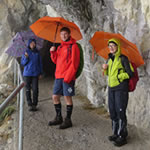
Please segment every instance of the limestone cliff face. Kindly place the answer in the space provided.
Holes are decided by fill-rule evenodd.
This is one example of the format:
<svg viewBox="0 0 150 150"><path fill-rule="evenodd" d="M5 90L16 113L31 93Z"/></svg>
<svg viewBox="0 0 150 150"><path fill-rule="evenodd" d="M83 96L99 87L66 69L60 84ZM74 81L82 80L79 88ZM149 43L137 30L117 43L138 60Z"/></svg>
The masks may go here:
<svg viewBox="0 0 150 150"><path fill-rule="evenodd" d="M13 61L13 59L6 54L5 51L8 47L12 38L16 33L17 32L22 30L26 30L31 23L32 22L36 21L38 18L43 16L47 14L45 6L33 0L29 1L23 0L1 0L0 3L0 27L0 74L1 78L0 79L0 83L2 82L6 82L11 75L12 77L12 73L13 65L12 67ZM3 75L4 73L5 75L5 76Z"/></svg>
<svg viewBox="0 0 150 150"><path fill-rule="evenodd" d="M92 103L96 106L101 105L107 105L107 89L106 78L102 76L101 65L104 61L104 60L96 54L93 61L92 58L92 47L89 43L90 38L92 37L95 31L101 30L109 32L116 32L120 33L126 37L127 39L136 44L140 52L143 57L145 62L144 66L139 68L140 81L138 83L136 91L130 94L128 109L128 117L129 123L137 125L139 127L146 128L150 128L150 90L149 88L150 82L149 78L150 74L150 50L149 46L150 40L150 21L149 19L150 15L150 11L149 9L150 5L149 0L121 0L123 1L117 0L33 0L28 2L24 0L14 0L9 0L5 1L1 1L0 6L1 10L0 17L2 21L0 25L0 48L1 48L0 52L2 56L0 60L4 62L3 65L10 61L4 61L4 58L10 59L8 56L4 55L4 51L7 47L10 40L14 34L18 31L26 29L29 25L40 17L45 15L54 16L61 16L68 20L73 21L79 26L83 35L83 40L80 41L84 49L85 63L84 70L81 77L77 81L77 91L85 96L87 96L91 103Z"/></svg>

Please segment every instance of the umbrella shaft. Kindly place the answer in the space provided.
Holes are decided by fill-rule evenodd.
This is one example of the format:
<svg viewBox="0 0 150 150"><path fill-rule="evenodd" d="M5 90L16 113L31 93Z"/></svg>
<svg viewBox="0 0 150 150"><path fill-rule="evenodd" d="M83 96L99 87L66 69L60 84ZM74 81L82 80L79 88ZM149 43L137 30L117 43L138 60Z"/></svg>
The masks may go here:
<svg viewBox="0 0 150 150"><path fill-rule="evenodd" d="M54 46L55 44L56 38L59 25L59 23L57 23L56 31L55 33L54 42Z"/></svg>

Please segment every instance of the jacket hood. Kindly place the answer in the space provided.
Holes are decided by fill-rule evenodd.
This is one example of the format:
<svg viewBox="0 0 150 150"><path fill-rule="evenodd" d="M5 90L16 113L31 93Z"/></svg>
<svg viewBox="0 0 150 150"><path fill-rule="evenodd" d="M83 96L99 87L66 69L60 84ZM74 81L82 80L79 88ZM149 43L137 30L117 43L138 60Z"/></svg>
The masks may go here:
<svg viewBox="0 0 150 150"><path fill-rule="evenodd" d="M121 54L121 50L120 41L121 40L113 38L109 40L108 43L109 44L111 42L113 42L117 44L118 48L117 53L116 51L115 56L119 56Z"/></svg>
<svg viewBox="0 0 150 150"><path fill-rule="evenodd" d="M76 42L77 41L70 36L70 40L68 41L61 41L61 44L62 46L65 45L75 44Z"/></svg>
<svg viewBox="0 0 150 150"><path fill-rule="evenodd" d="M31 42L35 42L36 45L36 40L34 39L29 39L28 41L28 45L27 45L30 50L30 44Z"/></svg>

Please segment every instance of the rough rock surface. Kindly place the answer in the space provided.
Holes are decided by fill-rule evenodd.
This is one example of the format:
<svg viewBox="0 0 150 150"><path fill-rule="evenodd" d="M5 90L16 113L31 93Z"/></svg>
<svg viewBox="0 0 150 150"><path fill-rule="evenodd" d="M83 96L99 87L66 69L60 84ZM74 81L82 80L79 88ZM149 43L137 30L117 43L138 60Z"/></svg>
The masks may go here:
<svg viewBox="0 0 150 150"><path fill-rule="evenodd" d="M35 21L39 18L45 15L46 15L46 9L39 1L39 3L33 0L29 1L23 0L1 0L0 3L0 21L1 19L0 26L0 74L1 78L0 79L0 83L4 83L8 81L6 80L12 80L11 77L13 69L13 63L12 57L9 57L5 52L5 51L9 46L10 42L12 38L16 33L17 32L24 30L27 30L30 24ZM5 73L5 77L4 75Z"/></svg>
<svg viewBox="0 0 150 150"><path fill-rule="evenodd" d="M50 0L44 0L43 3L48 4L57 12L57 15L62 16L69 20L76 22L80 27L83 35L83 39L81 43L84 49L85 62L84 71L82 75L79 79L77 85L78 91L84 95L89 99L91 103L97 106L105 104L107 105L107 91L106 78L102 76L101 70L101 64L105 61L95 54L94 60L92 60L92 48L89 41L96 30L102 30L108 32L115 32L120 33L126 37L127 39L136 44L139 50L145 61L145 65L138 69L139 73L140 79L137 86L137 90L130 94L130 98L128 108L128 114L129 122L139 127L150 128L150 124L149 113L150 105L148 105L150 92L149 91L149 85L150 65L149 61L150 53L149 42L150 30L150 23L148 18L150 13L149 8L149 0L144 1L140 0L141 1L134 0L130 1L122 0L124 1L117 0L113 1L109 0L86 0L82 1L76 0L77 1L68 0L58 0L57 3L53 0L49 1ZM52 12L48 14L52 16ZM139 105L136 104L139 103Z"/></svg>

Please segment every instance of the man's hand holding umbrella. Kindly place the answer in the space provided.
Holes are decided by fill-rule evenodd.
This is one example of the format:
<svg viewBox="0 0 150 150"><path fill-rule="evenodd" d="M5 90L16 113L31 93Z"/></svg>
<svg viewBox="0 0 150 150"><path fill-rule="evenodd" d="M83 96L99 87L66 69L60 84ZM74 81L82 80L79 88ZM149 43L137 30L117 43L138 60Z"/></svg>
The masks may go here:
<svg viewBox="0 0 150 150"><path fill-rule="evenodd" d="M55 45L54 47L53 45L50 49L50 51L55 51L56 49Z"/></svg>

